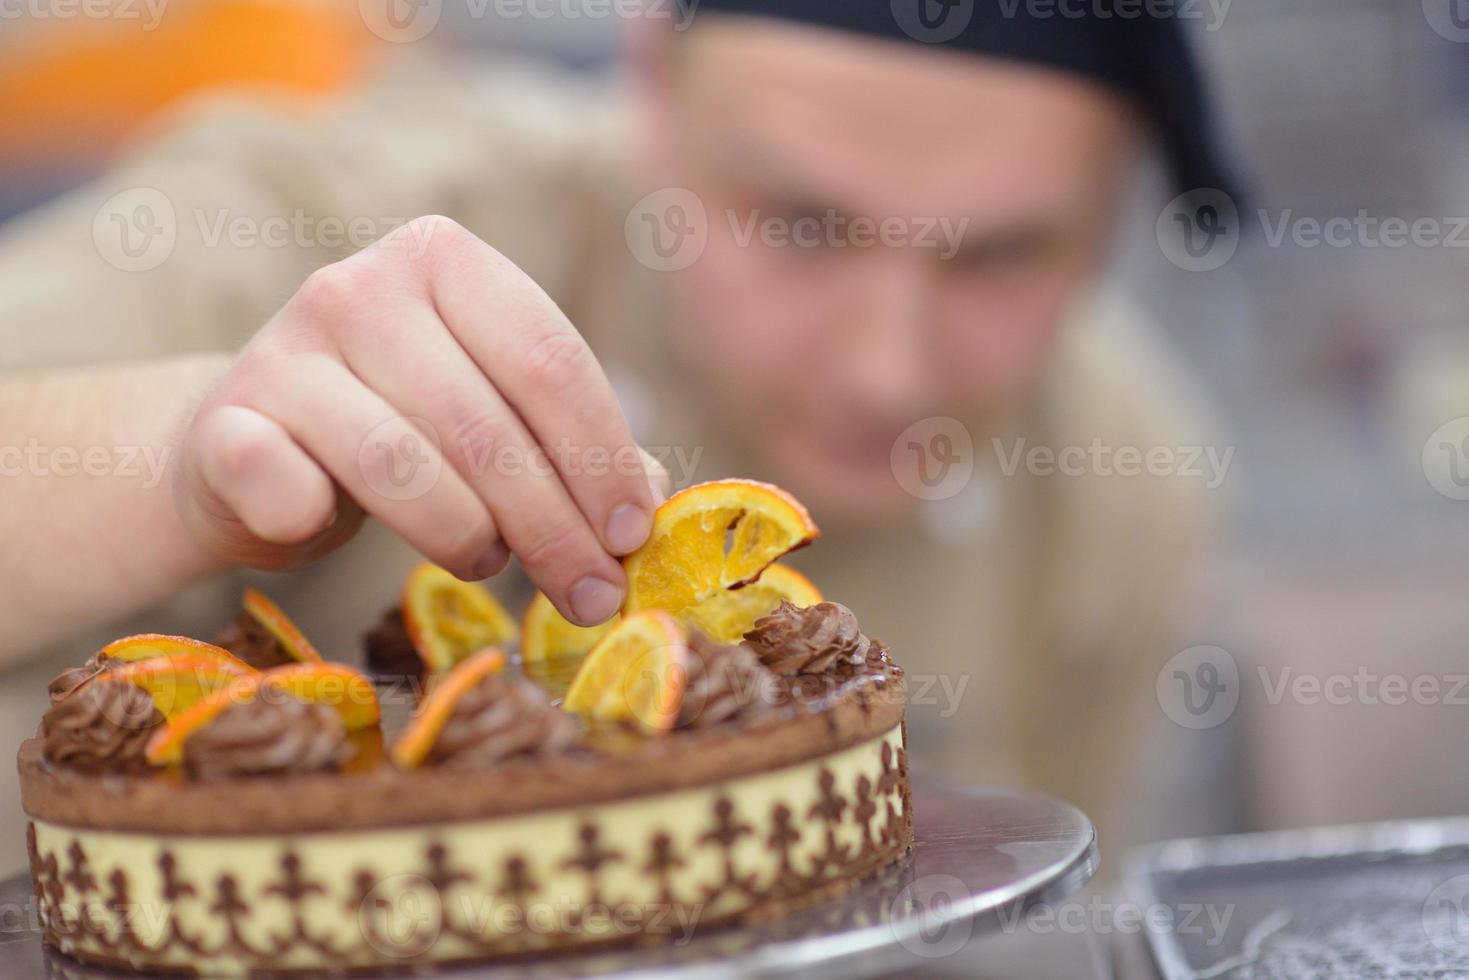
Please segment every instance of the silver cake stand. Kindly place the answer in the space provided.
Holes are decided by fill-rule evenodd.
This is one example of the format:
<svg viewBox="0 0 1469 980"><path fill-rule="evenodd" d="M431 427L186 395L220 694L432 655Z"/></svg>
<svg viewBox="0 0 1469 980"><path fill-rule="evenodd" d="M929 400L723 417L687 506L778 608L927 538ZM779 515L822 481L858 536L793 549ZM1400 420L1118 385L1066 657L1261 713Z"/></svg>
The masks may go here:
<svg viewBox="0 0 1469 980"><path fill-rule="evenodd" d="M971 938L1013 922L1031 905L1053 902L1075 891L1095 873L1098 859L1094 827L1081 811L1045 796L1005 789L969 787L919 777L914 780L915 847L909 861L842 900L800 912L773 923L709 930L679 945L618 950L450 971L443 976L463 978L610 976L727 978L746 977L856 978L881 975L953 953ZM0 979L111 978L122 975L90 968L42 947L36 926L29 877L23 875L0 883Z"/></svg>

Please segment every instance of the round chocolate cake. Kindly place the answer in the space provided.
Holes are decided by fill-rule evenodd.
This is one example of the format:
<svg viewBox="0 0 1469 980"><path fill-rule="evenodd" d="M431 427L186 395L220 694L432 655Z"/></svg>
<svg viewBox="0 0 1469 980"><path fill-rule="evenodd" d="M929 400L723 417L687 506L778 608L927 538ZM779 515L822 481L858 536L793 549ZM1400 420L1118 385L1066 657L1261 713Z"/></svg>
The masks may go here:
<svg viewBox="0 0 1469 980"><path fill-rule="evenodd" d="M690 628L678 652L677 702L655 726L572 713L493 650L427 682L403 651L415 648L398 610L370 635L369 661L380 667L370 714L324 695L325 679L340 679L346 700L360 700L364 676L299 656L288 631L232 624L217 655L225 688L198 696L199 656L158 639L121 641L52 683L53 706L18 756L35 888L46 942L76 959L114 967L214 975L392 969L549 952L598 942L677 942L694 931L839 895L904 856L913 836L905 747L903 676L883 645L864 636L846 607L823 602L803 608L787 603L754 623L741 642L719 643Z"/></svg>

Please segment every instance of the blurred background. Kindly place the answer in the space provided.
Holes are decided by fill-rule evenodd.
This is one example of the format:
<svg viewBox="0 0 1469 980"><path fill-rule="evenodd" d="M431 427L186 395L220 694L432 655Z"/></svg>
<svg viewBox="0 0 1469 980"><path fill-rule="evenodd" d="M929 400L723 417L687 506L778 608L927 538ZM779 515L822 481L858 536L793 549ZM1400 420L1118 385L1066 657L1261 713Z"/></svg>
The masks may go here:
<svg viewBox="0 0 1469 980"><path fill-rule="evenodd" d="M1469 214L1469 33L1438 30L1420 0L1234 0L1221 24L1194 30L1246 188L1238 253L1220 270L1190 273L1170 260L1153 229L1168 193L1160 176L1143 189L1124 236L1119 273L1166 328L1203 380L1236 455L1220 494L1226 515L1191 639L1228 650L1244 677L1240 708L1219 728L1193 732L1159 714L1150 755L1152 790L1136 838L1469 812L1469 688L1454 685L1469 672L1469 503L1435 490L1434 480L1469 481L1469 445L1441 449L1430 434L1469 411L1469 232L1452 220ZM149 30L121 17L56 15L69 4L7 4L0 24L0 219L11 219L101 172L169 106L205 88L266 86L310 102L350 92L399 51L364 30L354 4L285 0L113 0L147 23L157 2L169 11ZM486 61L526 52L593 74L611 70L619 43L615 18L474 16L475 7L447 2L435 40ZM1256 209L1300 219L1368 215L1434 218L1456 239L1432 248L1270 244ZM1317 703L1266 697L1284 675L1352 675L1362 672L1441 678L1445 696L1430 704Z"/></svg>

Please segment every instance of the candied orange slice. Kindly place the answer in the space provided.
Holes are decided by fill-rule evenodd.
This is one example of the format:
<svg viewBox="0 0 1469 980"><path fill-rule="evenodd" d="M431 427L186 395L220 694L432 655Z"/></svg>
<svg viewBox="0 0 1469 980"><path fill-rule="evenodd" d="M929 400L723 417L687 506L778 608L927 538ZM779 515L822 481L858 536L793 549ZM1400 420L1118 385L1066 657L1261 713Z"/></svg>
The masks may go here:
<svg viewBox="0 0 1469 980"><path fill-rule="evenodd" d="M242 672L253 673L255 669L221 647L188 637L157 634L138 634L114 641L100 650L101 656L132 663L164 658L200 658L214 660Z"/></svg>
<svg viewBox="0 0 1469 980"><path fill-rule="evenodd" d="M812 606L824 600L821 592L807 577L789 566L776 563L767 567L758 580L738 589L719 592L700 603L682 610L677 617L687 626L697 628L719 643L737 643L753 626L755 620L775 610L782 601L789 601L800 607Z"/></svg>
<svg viewBox="0 0 1469 980"><path fill-rule="evenodd" d="M332 707L338 712L348 732L356 731L376 725L380 718L380 706L372 681L358 671L341 664L321 662L284 665L258 674L260 686L280 690L300 700Z"/></svg>
<svg viewBox="0 0 1469 980"><path fill-rule="evenodd" d="M487 648L463 660L435 682L412 720L391 749L391 757L400 768L409 769L418 767L431 751L440 733L453 713L455 706L465 693L480 683L484 678L501 671L507 662L503 652L496 648Z"/></svg>
<svg viewBox="0 0 1469 980"><path fill-rule="evenodd" d="M657 608L676 614L718 593L756 580L765 568L788 552L812 542L821 533L803 506L789 493L773 485L747 480L725 480L695 485L673 495L656 510L648 542L623 560L629 586L623 612Z"/></svg>
<svg viewBox="0 0 1469 980"><path fill-rule="evenodd" d="M565 692L585 656L616 624L618 615L594 627L581 627L565 619L543 593L537 592L526 611L521 628L521 660L524 673L554 696L559 696Z"/></svg>
<svg viewBox="0 0 1469 980"><path fill-rule="evenodd" d="M670 614L657 610L646 610L625 616L602 638L585 658L563 700L563 708L590 718L607 721L631 721L650 731L664 731L672 727L679 713L688 675L687 633Z"/></svg>
<svg viewBox="0 0 1469 980"><path fill-rule="evenodd" d="M279 642L284 650L292 659L302 662L323 662L323 658L293 621L269 598L253 588L247 588L244 593L243 608Z"/></svg>
<svg viewBox="0 0 1469 980"><path fill-rule="evenodd" d="M197 700L183 712L169 718L169 723L151 738L147 748L148 761L157 766L182 761L184 744L190 736L207 725L229 706L253 700L266 688L278 690L300 700L329 706L337 710L348 733L364 730L376 724L380 715L380 708L371 680L346 665L327 663L302 663L287 665L248 675L234 677L233 681Z"/></svg>
<svg viewBox="0 0 1469 980"><path fill-rule="evenodd" d="M144 690L152 697L155 707L171 722L204 698L229 686L241 679L254 679L258 674L242 665L238 667L211 656L193 656L176 655L139 661L98 675L94 683L130 683Z"/></svg>
<svg viewBox="0 0 1469 980"><path fill-rule="evenodd" d="M386 753L382 729L376 726L349 733L349 741L353 750L353 755L343 767L342 771L347 774L373 772L385 763Z"/></svg>
<svg viewBox="0 0 1469 980"><path fill-rule="evenodd" d="M446 672L466 658L485 648L513 643L518 637L517 625L495 598L480 584L463 582L436 565L424 563L411 572L405 585L402 608L406 628L411 641L432 674Z"/></svg>

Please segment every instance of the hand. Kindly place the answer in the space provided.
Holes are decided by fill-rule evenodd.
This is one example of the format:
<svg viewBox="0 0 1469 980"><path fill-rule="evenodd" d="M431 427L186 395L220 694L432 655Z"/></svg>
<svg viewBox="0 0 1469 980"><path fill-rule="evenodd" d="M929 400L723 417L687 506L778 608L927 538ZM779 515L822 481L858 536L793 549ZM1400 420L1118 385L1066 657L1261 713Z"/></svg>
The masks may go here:
<svg viewBox="0 0 1469 980"><path fill-rule="evenodd" d="M208 547L233 562L263 568L286 568L314 559L350 539L367 513L382 521L430 559L469 581L490 577L504 568L512 552L565 617L586 626L605 620L619 607L626 585L618 557L642 545L667 476L634 442L609 382L583 339L539 287L506 258L447 218L429 217L413 221L357 255L315 272L251 342L195 415L184 441L176 501L186 525Z"/></svg>

